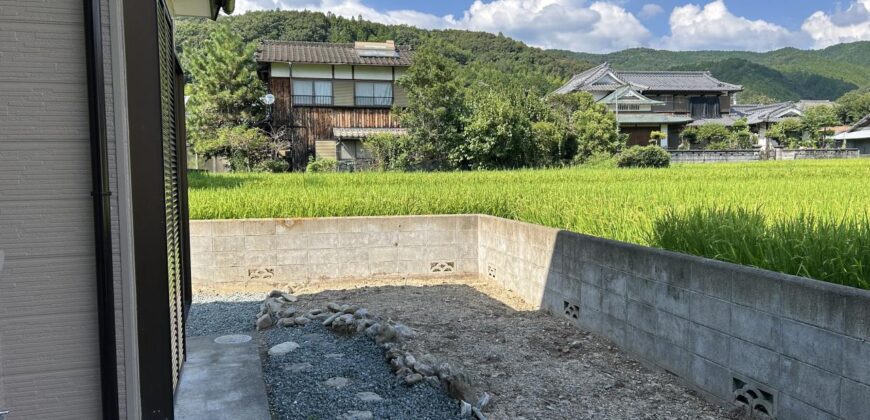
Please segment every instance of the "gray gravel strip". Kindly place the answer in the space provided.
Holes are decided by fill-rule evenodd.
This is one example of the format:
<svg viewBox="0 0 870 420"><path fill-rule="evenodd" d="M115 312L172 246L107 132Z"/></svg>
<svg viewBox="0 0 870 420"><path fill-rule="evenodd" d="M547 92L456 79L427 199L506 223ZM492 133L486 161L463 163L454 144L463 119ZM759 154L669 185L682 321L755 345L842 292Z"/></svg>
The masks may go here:
<svg viewBox="0 0 870 420"><path fill-rule="evenodd" d="M339 419L354 411L371 412L374 419L448 419L459 418L459 403L447 397L445 393L424 383L408 386L392 375L385 361L385 351L364 335L346 336L338 335L328 330L318 322L312 322L303 327L270 329L264 333L265 349L289 341L300 344L299 348L285 355L273 357L264 356L264 373L274 418L281 419ZM347 385L336 388L325 384L332 378L347 378ZM381 397L381 401L363 401L363 396L372 399L370 394L356 395L365 392L373 393Z"/></svg>
<svg viewBox="0 0 870 420"><path fill-rule="evenodd" d="M194 303L191 307L185 328L187 336L206 336L210 335L250 333L255 330L254 324L256 315L259 310L260 301L215 301L203 303Z"/></svg>

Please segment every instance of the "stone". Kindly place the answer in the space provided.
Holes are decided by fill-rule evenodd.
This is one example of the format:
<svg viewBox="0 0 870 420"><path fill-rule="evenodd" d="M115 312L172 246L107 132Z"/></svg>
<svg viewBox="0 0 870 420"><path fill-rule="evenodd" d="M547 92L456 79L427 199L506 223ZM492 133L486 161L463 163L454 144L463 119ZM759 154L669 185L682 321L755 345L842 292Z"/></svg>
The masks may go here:
<svg viewBox="0 0 870 420"><path fill-rule="evenodd" d="M269 298L264 302L269 313L274 314L279 314L289 307L289 304L281 301L275 298Z"/></svg>
<svg viewBox="0 0 870 420"><path fill-rule="evenodd" d="M294 318L283 318L278 321L277 325L281 327L291 327L296 325L296 322Z"/></svg>
<svg viewBox="0 0 870 420"><path fill-rule="evenodd" d="M463 400L461 401L460 402L460 416L463 418L469 418L472 414L472 405L467 402Z"/></svg>
<svg viewBox="0 0 870 420"><path fill-rule="evenodd" d="M416 336L416 332L409 327L402 324L396 323L398 324L393 325L397 335L402 339L412 338L412 337Z"/></svg>
<svg viewBox="0 0 870 420"><path fill-rule="evenodd" d="M281 318L289 318L293 317L297 314L298 310L297 308L290 306L291 307L286 307L282 310L278 312L278 317Z"/></svg>
<svg viewBox="0 0 870 420"><path fill-rule="evenodd" d="M331 311L332 312L341 312L341 306L336 303L332 302L328 302L326 306L327 310Z"/></svg>
<svg viewBox="0 0 870 420"><path fill-rule="evenodd" d="M340 313L334 313L324 320L322 323L324 326L328 326L332 324L336 318L337 319L340 315Z"/></svg>
<svg viewBox="0 0 870 420"><path fill-rule="evenodd" d="M373 414L369 411L359 411L353 410L347 412L344 416L344 420L368 420L374 418Z"/></svg>
<svg viewBox="0 0 870 420"><path fill-rule="evenodd" d="M342 311L343 313L353 315L359 308L355 306L345 305L342 307Z"/></svg>
<svg viewBox="0 0 870 420"><path fill-rule="evenodd" d="M381 344L386 342L393 341L396 337L396 333L395 329L391 326L385 324L381 324L379 328L378 333L376 336L376 343Z"/></svg>
<svg viewBox="0 0 870 420"><path fill-rule="evenodd" d="M281 356L293 351L299 348L299 344L294 342L288 341L283 343L276 345L272 347L267 351L270 356Z"/></svg>
<svg viewBox="0 0 870 420"><path fill-rule="evenodd" d="M296 373L303 372L313 368L312 364L305 362L307 363L299 363L293 364L284 368L285 370Z"/></svg>
<svg viewBox="0 0 870 420"><path fill-rule="evenodd" d="M444 362L440 364L439 364L437 368L437 374L439 378L443 380L451 376L452 375L452 371L451 367L448 362Z"/></svg>
<svg viewBox="0 0 870 420"><path fill-rule="evenodd" d="M429 365L418 361L413 366L414 370L419 373L425 376L431 376L435 375L435 372L433 368Z"/></svg>
<svg viewBox="0 0 870 420"><path fill-rule="evenodd" d="M425 379L426 383L430 386L435 389L440 389L441 387L441 382L439 378L435 376L426 376Z"/></svg>
<svg viewBox="0 0 870 420"><path fill-rule="evenodd" d="M365 318L369 316L368 310L364 308L361 308L354 312L354 316L357 318Z"/></svg>
<svg viewBox="0 0 870 420"><path fill-rule="evenodd" d="M418 373L413 373L411 374L406 376L405 379L405 383L409 385L413 385L420 382L424 380L423 376Z"/></svg>
<svg viewBox="0 0 870 420"><path fill-rule="evenodd" d="M376 323L371 325L365 330L365 334L371 338L373 338L377 336L380 328L380 324Z"/></svg>
<svg viewBox="0 0 870 420"><path fill-rule="evenodd" d="M302 325L306 325L310 320L309 318L303 317L298 317L294 319L294 320L296 324L302 326Z"/></svg>
<svg viewBox="0 0 870 420"><path fill-rule="evenodd" d="M405 356L405 364L408 366L413 367L417 362L416 363L416 358L410 353L406 353Z"/></svg>
<svg viewBox="0 0 870 420"><path fill-rule="evenodd" d="M290 302L294 302L298 301L298 297L295 296L287 293L282 293L281 296L285 301Z"/></svg>
<svg viewBox="0 0 870 420"><path fill-rule="evenodd" d="M350 381L348 378L342 377L334 377L326 380L324 383L327 386L335 388L341 388L348 385Z"/></svg>
<svg viewBox="0 0 870 420"><path fill-rule="evenodd" d="M318 308L314 308L316 309L312 309L307 312L306 316L311 315L312 317L320 314L323 313L323 310Z"/></svg>
<svg viewBox="0 0 870 420"><path fill-rule="evenodd" d="M404 358L401 356L397 356L399 357L394 358L390 361L390 365L393 371L397 371L401 369L406 367L404 363Z"/></svg>
<svg viewBox="0 0 870 420"><path fill-rule="evenodd" d="M411 370L406 367L403 367L396 371L396 376L401 377L405 377L413 373Z"/></svg>
<svg viewBox="0 0 870 420"><path fill-rule="evenodd" d="M484 391L478 400L478 402L474 406L480 410L483 410L488 404L491 400L491 395Z"/></svg>
<svg viewBox="0 0 870 420"><path fill-rule="evenodd" d="M483 414L481 410L475 407L473 407L472 410L472 414L479 420L487 420L487 417Z"/></svg>
<svg viewBox="0 0 870 420"><path fill-rule="evenodd" d="M261 331L269 328L273 326L273 322L270 314L265 314L258 318L256 322L256 327L258 331Z"/></svg>
<svg viewBox="0 0 870 420"><path fill-rule="evenodd" d="M357 398L365 402L380 402L384 399L379 395L373 392L359 392L355 394Z"/></svg>
<svg viewBox="0 0 870 420"><path fill-rule="evenodd" d="M353 324L354 320L353 314L351 314L345 313L338 318L342 320L342 325L349 325Z"/></svg>
<svg viewBox="0 0 870 420"><path fill-rule="evenodd" d="M272 290L268 295L267 298L274 298L281 297L284 293L283 291L275 289L276 290Z"/></svg>

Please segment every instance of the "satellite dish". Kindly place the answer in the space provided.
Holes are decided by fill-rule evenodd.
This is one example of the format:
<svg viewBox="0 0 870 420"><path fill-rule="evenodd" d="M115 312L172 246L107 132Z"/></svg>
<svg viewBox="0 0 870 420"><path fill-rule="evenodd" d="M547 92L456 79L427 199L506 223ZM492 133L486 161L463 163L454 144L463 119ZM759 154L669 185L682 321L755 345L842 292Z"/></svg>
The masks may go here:
<svg viewBox="0 0 870 420"><path fill-rule="evenodd" d="M272 94L266 94L266 95L259 99L266 105L272 105L275 101L275 96Z"/></svg>

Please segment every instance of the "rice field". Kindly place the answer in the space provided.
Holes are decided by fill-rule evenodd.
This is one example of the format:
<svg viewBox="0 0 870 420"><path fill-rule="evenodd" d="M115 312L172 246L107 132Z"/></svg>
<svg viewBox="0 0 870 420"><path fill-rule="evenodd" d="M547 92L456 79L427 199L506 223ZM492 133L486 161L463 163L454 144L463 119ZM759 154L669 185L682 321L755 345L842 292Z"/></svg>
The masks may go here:
<svg viewBox="0 0 870 420"><path fill-rule="evenodd" d="M677 225L679 215L705 209L747 209L760 214L766 227L776 230L807 219L863 227L855 232L867 234L868 215L870 211L870 159L787 161L705 165L679 165L665 169L572 168L567 169L432 173L235 174L190 174L190 214L192 219L213 219L481 213L525 221L613 239L695 253L701 253L663 243L655 233L656 224L666 219ZM712 226L720 224L716 217L705 217L703 222ZM744 263L762 267L765 256ZM683 229L689 234L698 229L687 224ZM824 279L838 282L835 275ZM800 229L792 229L792 234L800 234ZM853 266L839 271L855 271ZM726 259L718 255L705 256ZM726 217L720 223L729 223Z"/></svg>

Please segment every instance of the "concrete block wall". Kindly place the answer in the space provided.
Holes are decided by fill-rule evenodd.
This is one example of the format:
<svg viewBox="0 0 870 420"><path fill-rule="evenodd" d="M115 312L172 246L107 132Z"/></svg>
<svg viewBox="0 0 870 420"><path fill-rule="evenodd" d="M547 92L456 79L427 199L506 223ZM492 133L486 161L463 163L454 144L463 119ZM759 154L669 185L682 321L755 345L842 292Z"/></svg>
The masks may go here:
<svg viewBox="0 0 870 420"><path fill-rule="evenodd" d="M868 419L870 412L870 292L846 287L517 222L480 215L479 220L480 272L548 311L611 340L640 359L674 373L692 387L727 405L739 399L780 419Z"/></svg>
<svg viewBox="0 0 870 420"><path fill-rule="evenodd" d="M723 150L719 151L707 150L671 150L671 163L714 163L737 162L745 162L758 161L763 159L761 150Z"/></svg>
<svg viewBox="0 0 870 420"><path fill-rule="evenodd" d="M790 150L778 148L775 152L777 160L819 159L839 159L860 158L860 149L806 149Z"/></svg>
<svg viewBox="0 0 870 420"><path fill-rule="evenodd" d="M435 276L478 276L477 215L461 216L317 218L311 219L264 219L191 221L191 255L193 287L216 287L259 286L263 288L316 281L352 279Z"/></svg>

